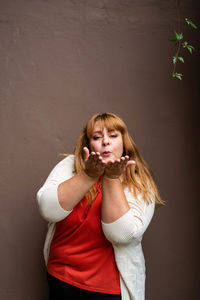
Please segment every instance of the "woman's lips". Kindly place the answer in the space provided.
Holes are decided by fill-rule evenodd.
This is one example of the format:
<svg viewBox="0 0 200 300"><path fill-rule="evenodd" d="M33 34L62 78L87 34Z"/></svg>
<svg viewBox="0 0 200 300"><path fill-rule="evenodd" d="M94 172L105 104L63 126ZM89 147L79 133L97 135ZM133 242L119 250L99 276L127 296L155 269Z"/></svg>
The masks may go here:
<svg viewBox="0 0 200 300"><path fill-rule="evenodd" d="M101 154L105 157L106 157L110 156L111 152L107 151L105 151Z"/></svg>

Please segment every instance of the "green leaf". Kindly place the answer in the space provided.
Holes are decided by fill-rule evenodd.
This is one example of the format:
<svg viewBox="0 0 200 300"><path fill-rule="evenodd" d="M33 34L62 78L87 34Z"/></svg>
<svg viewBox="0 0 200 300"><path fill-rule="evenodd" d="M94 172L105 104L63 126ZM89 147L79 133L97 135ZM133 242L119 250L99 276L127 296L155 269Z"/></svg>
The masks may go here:
<svg viewBox="0 0 200 300"><path fill-rule="evenodd" d="M185 20L187 23L189 25L195 29L197 29L197 27L189 18L185 18Z"/></svg>
<svg viewBox="0 0 200 300"><path fill-rule="evenodd" d="M181 32L179 35L179 40L183 39L183 34Z"/></svg>
<svg viewBox="0 0 200 300"><path fill-rule="evenodd" d="M181 78L182 74L177 74L176 77L177 78L180 80L182 80L182 76Z"/></svg>
<svg viewBox="0 0 200 300"><path fill-rule="evenodd" d="M176 79L182 80L182 78L183 74L179 73L174 73L172 74L173 78L178 78Z"/></svg>
<svg viewBox="0 0 200 300"><path fill-rule="evenodd" d="M173 38L170 38L169 41L173 42L177 42L177 39Z"/></svg>
<svg viewBox="0 0 200 300"><path fill-rule="evenodd" d="M182 43L182 47L185 48L187 47L188 43L187 41L186 41Z"/></svg>
<svg viewBox="0 0 200 300"><path fill-rule="evenodd" d="M183 39L183 33L178 34L175 30L174 32L177 40L178 41L182 39Z"/></svg>
<svg viewBox="0 0 200 300"><path fill-rule="evenodd" d="M174 73L176 74L176 78L180 80L182 80L182 76L184 76L180 73Z"/></svg>
<svg viewBox="0 0 200 300"><path fill-rule="evenodd" d="M178 57L178 61L179 59L183 64L184 62L184 61L183 57Z"/></svg>
<svg viewBox="0 0 200 300"><path fill-rule="evenodd" d="M174 32L177 40L178 40L179 35L175 30Z"/></svg>
<svg viewBox="0 0 200 300"><path fill-rule="evenodd" d="M191 54L192 54L192 51L196 49L191 45L187 45L187 47L186 47Z"/></svg>
<svg viewBox="0 0 200 300"><path fill-rule="evenodd" d="M177 61L177 57L173 56L173 63L174 65Z"/></svg>

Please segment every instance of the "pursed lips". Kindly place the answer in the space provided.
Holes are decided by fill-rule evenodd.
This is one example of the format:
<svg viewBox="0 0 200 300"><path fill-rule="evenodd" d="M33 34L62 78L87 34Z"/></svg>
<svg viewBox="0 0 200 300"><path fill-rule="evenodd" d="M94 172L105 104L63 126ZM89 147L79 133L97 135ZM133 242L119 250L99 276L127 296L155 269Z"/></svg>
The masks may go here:
<svg viewBox="0 0 200 300"><path fill-rule="evenodd" d="M111 154L111 152L109 151L104 151L102 154L102 155L107 156Z"/></svg>

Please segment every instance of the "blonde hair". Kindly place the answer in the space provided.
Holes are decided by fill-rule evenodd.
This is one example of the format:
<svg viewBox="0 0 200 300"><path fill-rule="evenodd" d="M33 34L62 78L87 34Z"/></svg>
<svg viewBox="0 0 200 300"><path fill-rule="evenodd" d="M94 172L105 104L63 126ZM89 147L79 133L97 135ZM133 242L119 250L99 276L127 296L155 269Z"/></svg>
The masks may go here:
<svg viewBox="0 0 200 300"><path fill-rule="evenodd" d="M78 173L84 170L85 165L84 162L84 157L83 148L86 147L90 148L90 139L92 135L96 122L98 121L103 130L104 126L108 130L115 130L120 131L122 135L124 148L123 151L123 156L128 155L130 159L135 161L135 165L128 166L122 177L122 183L124 187L128 187L135 197L140 193L142 193L145 200L149 204L152 200L152 196L154 197L155 203L159 205L163 205L164 203L160 197L157 187L153 179L149 169L146 163L139 152L136 145L128 132L126 125L121 118L114 114L110 113L104 113L102 114L95 114L87 123L84 127L78 140L74 151L75 157L75 172ZM89 191L86 196L88 199L88 203L91 204L95 197L98 187L93 186Z"/></svg>

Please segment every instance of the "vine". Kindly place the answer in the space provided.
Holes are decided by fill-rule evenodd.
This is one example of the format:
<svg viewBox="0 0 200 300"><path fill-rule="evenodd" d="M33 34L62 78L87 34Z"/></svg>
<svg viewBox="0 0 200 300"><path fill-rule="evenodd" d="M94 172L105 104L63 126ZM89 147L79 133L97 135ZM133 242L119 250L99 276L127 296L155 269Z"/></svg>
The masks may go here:
<svg viewBox="0 0 200 300"><path fill-rule="evenodd" d="M195 49L194 46L190 45L187 41L183 41L183 34L181 31L181 23L180 4L180 0L176 0L177 16L178 23L177 26L177 30L174 30L175 38L170 38L169 40L173 43L176 48L176 52L172 59L173 65L172 77L177 79L182 80L182 78L183 74L176 71L177 63L180 62L184 63L184 59L181 54L181 49L187 49L191 55ZM185 22L194 29L197 29L197 26L193 23L191 19L187 18L185 18Z"/></svg>

